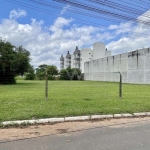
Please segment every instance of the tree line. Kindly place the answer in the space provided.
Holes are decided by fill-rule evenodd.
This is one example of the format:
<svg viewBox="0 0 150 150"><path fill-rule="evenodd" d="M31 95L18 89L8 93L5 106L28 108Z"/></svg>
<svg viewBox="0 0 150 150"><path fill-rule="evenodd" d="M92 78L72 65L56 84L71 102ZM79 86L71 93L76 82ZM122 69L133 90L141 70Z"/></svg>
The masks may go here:
<svg viewBox="0 0 150 150"><path fill-rule="evenodd" d="M34 79L41 80L45 80L46 70L48 75L48 80L72 80L80 80L82 79L82 75L80 70L75 68L69 68L63 69L59 72L56 66L52 65L43 64L39 65L35 70L34 68L30 63L30 52L21 46L16 47L9 42L7 42L0 40L0 84L15 84L16 82L16 76L18 76L26 80L36 80Z"/></svg>
<svg viewBox="0 0 150 150"><path fill-rule="evenodd" d="M48 75L48 80L82 80L83 78L83 76L80 70L76 68L69 68L63 69L59 72L56 66L52 65L49 65L43 64L39 66L37 66L39 67L34 70L34 68L31 68L25 75L25 79L28 80L32 80L36 79L40 80L44 80L46 75L46 70Z"/></svg>
<svg viewBox="0 0 150 150"><path fill-rule="evenodd" d="M22 75L26 72L27 72L30 65L30 52L26 50L26 49L21 46L17 47L13 45L9 42L7 42L0 40L0 83L3 84L14 84L15 82L15 76L18 75Z"/></svg>

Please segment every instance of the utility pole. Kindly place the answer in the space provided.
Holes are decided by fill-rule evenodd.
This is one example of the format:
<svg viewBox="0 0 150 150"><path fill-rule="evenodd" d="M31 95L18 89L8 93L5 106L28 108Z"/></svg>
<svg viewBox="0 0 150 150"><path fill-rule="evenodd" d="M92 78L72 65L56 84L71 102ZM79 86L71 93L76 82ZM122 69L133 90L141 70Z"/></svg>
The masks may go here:
<svg viewBox="0 0 150 150"><path fill-rule="evenodd" d="M118 73L120 73L120 77L119 88L119 97L122 98L122 76L120 72Z"/></svg>
<svg viewBox="0 0 150 150"><path fill-rule="evenodd" d="M47 101L48 97L48 76L47 69L46 67L45 74L46 74L45 77L46 82L45 83L45 96Z"/></svg>
<svg viewBox="0 0 150 150"><path fill-rule="evenodd" d="M122 98L122 77L121 72L117 71L119 72L112 72L115 73L119 73L120 77L119 82L119 97Z"/></svg>

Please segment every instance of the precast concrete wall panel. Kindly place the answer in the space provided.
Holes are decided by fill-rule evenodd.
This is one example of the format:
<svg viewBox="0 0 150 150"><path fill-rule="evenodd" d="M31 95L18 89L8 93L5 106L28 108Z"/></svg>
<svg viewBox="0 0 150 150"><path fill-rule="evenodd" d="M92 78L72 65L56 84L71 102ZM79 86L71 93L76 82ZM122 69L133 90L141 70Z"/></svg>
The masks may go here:
<svg viewBox="0 0 150 150"><path fill-rule="evenodd" d="M130 52L113 56L102 58L90 61L85 63L85 76L84 74L85 80L89 80L106 81L119 82L119 79L120 77L118 72L121 72L122 76L122 81L125 83L131 83L146 84L150 84L150 50L148 47L147 49L143 49Z"/></svg>
<svg viewBox="0 0 150 150"><path fill-rule="evenodd" d="M144 83L146 84L150 84L150 49L148 48L149 49L145 49L145 65L144 76L145 74L144 79L145 79Z"/></svg>
<svg viewBox="0 0 150 150"><path fill-rule="evenodd" d="M120 59L119 55L115 55L114 58L114 72L118 72L120 69Z"/></svg>
<svg viewBox="0 0 150 150"><path fill-rule="evenodd" d="M105 72L113 72L113 57L107 57L108 59L107 67L107 71Z"/></svg>
<svg viewBox="0 0 150 150"><path fill-rule="evenodd" d="M84 63L84 67L85 73L89 73L90 69L89 71L90 67L89 69L89 64L90 62L89 61Z"/></svg>
<svg viewBox="0 0 150 150"><path fill-rule="evenodd" d="M143 83L144 85L144 72L143 71L133 70L132 71L128 71L128 83L137 83L142 84Z"/></svg>
<svg viewBox="0 0 150 150"><path fill-rule="evenodd" d="M128 68L128 64L127 66L128 62L128 54L126 53L122 54L120 54L120 72L127 72Z"/></svg>
<svg viewBox="0 0 150 150"><path fill-rule="evenodd" d="M140 50L138 51L139 50L131 52L130 52L128 56L128 82L131 83L137 83L141 84L144 83L144 69L145 63L144 65L145 59L143 58L145 58L144 54L144 50Z"/></svg>
<svg viewBox="0 0 150 150"><path fill-rule="evenodd" d="M104 71L102 72L106 72L107 66L107 57L103 58L104 67Z"/></svg>
<svg viewBox="0 0 150 150"><path fill-rule="evenodd" d="M146 70L150 70L150 49L146 49L148 50L145 50L146 55L145 56L145 68Z"/></svg>
<svg viewBox="0 0 150 150"><path fill-rule="evenodd" d="M126 70L125 72L121 72L122 77L122 81L123 83L127 83L128 81L128 74Z"/></svg>
<svg viewBox="0 0 150 150"><path fill-rule="evenodd" d="M137 64L137 59L138 61L137 56L137 51L132 51L134 52L129 52L128 57L128 70L137 70L138 65Z"/></svg>
<svg viewBox="0 0 150 150"><path fill-rule="evenodd" d="M150 71L145 71L144 76L145 74L145 79L144 83L146 84L150 84Z"/></svg>
<svg viewBox="0 0 150 150"><path fill-rule="evenodd" d="M137 51L137 69L140 70L144 70L145 68L145 53L144 52L146 51L142 50L138 50L140 51Z"/></svg>
<svg viewBox="0 0 150 150"><path fill-rule="evenodd" d="M105 65L104 58L102 58L98 60L100 60L100 67L99 65L100 72L104 72L105 71L105 67L104 63Z"/></svg>

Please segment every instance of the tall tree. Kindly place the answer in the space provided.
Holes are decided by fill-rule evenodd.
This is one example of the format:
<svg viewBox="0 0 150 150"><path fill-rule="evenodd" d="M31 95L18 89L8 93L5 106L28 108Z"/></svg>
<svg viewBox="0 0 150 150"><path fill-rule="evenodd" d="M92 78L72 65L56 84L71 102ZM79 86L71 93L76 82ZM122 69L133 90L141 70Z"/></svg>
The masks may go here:
<svg viewBox="0 0 150 150"><path fill-rule="evenodd" d="M30 54L27 50L22 47L23 46L16 47L9 42L5 42L1 40L0 41L0 84L14 84L15 82L15 76L18 75L22 75L26 72L27 72L29 66L30 58L29 59Z"/></svg>
<svg viewBox="0 0 150 150"><path fill-rule="evenodd" d="M28 71L25 73L25 80L34 80L35 78L35 70L33 66L29 65Z"/></svg>
<svg viewBox="0 0 150 150"><path fill-rule="evenodd" d="M45 79L45 73L47 66L46 64L41 64L43 65L37 66L39 67L35 69L36 71L36 75L39 80L41 80Z"/></svg>
<svg viewBox="0 0 150 150"><path fill-rule="evenodd" d="M58 74L58 70L56 66L52 65L49 65L48 64L47 69L48 74L54 76L52 75L57 75Z"/></svg>
<svg viewBox="0 0 150 150"><path fill-rule="evenodd" d="M52 65L49 65L44 64L40 65L38 68L34 69L36 70L36 74L37 78L41 80L45 79L45 74L47 68L48 78L49 79L51 80L54 79L54 75L57 75L58 74L58 70L56 66Z"/></svg>

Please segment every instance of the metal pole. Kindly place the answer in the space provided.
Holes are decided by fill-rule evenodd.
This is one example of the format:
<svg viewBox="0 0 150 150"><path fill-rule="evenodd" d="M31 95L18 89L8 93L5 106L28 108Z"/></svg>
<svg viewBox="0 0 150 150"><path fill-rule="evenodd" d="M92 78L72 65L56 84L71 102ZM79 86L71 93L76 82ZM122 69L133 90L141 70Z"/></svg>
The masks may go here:
<svg viewBox="0 0 150 150"><path fill-rule="evenodd" d="M46 69L46 74L45 78L46 80L45 87L45 91L46 101L48 98L48 78L47 67Z"/></svg>
<svg viewBox="0 0 150 150"><path fill-rule="evenodd" d="M120 75L120 79L119 88L119 97L122 98L122 76L120 72L119 71Z"/></svg>

